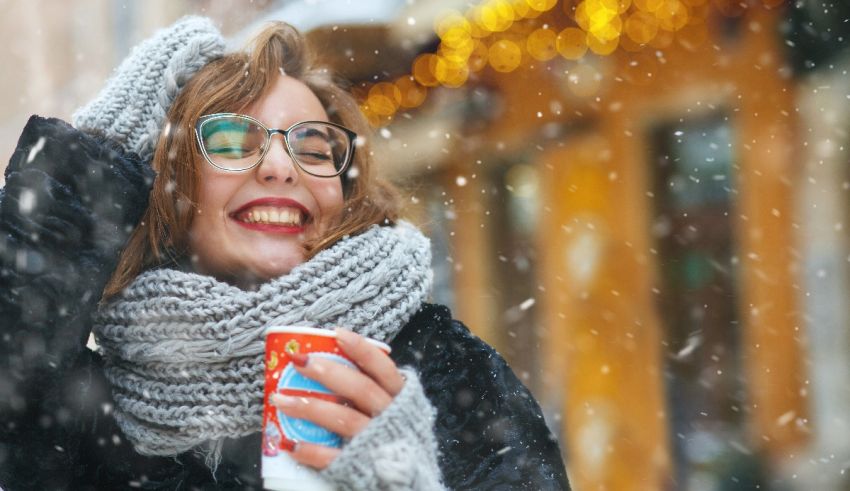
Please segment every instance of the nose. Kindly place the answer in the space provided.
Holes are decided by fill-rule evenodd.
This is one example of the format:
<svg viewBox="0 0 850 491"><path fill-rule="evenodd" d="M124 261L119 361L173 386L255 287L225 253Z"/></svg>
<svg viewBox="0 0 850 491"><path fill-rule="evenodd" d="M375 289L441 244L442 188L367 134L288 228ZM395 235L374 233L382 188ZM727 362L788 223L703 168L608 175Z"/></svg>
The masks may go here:
<svg viewBox="0 0 850 491"><path fill-rule="evenodd" d="M296 183L298 179L298 172L297 165L289 154L282 136L284 135L272 134L269 143L269 148L262 161L257 167L256 175L258 180L262 182L270 182L281 181L289 183Z"/></svg>

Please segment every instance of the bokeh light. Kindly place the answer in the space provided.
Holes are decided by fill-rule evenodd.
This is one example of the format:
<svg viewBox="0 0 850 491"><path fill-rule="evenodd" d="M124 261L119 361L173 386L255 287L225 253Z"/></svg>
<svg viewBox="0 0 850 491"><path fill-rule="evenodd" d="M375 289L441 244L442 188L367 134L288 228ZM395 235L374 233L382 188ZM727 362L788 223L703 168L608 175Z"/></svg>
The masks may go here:
<svg viewBox="0 0 850 491"><path fill-rule="evenodd" d="M663 4L656 10L656 15L662 28L669 31L677 31L686 25L688 21L689 15L688 7L679 0L664 0Z"/></svg>
<svg viewBox="0 0 850 491"><path fill-rule="evenodd" d="M520 47L515 43L506 39L502 39L490 45L489 52L489 64L496 71L504 73L513 71L519 66L522 60Z"/></svg>
<svg viewBox="0 0 850 491"><path fill-rule="evenodd" d="M750 5L737 0L559 0L535 0L484 0L462 12L450 8L434 20L434 30L440 41L435 52L422 54L413 59L410 76L399 77L394 83L397 93L385 86L364 92L361 99L364 110L384 124L390 120L397 110L421 106L427 96L429 88L438 87L458 88L469 82L470 76L489 67L498 73L508 73L554 59L559 55L566 60L581 61L589 52L598 56L610 56L617 50L632 55L640 55L647 51L666 49L675 42L686 50L697 51L709 39L709 26L705 23L713 6L724 16L740 16ZM624 79L636 84L650 83L654 57L639 57L626 69ZM578 68L572 73L574 93L586 97L599 74L587 75L592 68ZM566 25L551 25L553 17L545 13L558 6L571 20ZM757 0L766 7L771 8L784 4L787 0Z"/></svg>
<svg viewBox="0 0 850 491"><path fill-rule="evenodd" d="M663 4L664 0L634 0L634 4L639 10L652 13L657 11Z"/></svg>
<svg viewBox="0 0 850 491"><path fill-rule="evenodd" d="M615 37L611 39L600 39L592 33L587 33L587 45L590 50L596 54L601 55L607 55L612 53L617 47L619 43L619 37Z"/></svg>
<svg viewBox="0 0 850 491"><path fill-rule="evenodd" d="M414 108L419 106L425 101L427 94L427 88L416 82L413 76L408 75L406 76L400 77L394 82L401 95L399 105L404 108Z"/></svg>
<svg viewBox="0 0 850 491"><path fill-rule="evenodd" d="M528 36L527 45L527 50L530 56L541 61L547 61L558 55L556 44L557 35L554 30L547 28L541 28L534 31Z"/></svg>
<svg viewBox="0 0 850 491"><path fill-rule="evenodd" d="M556 48L562 57L572 60L578 60L586 53L587 49L586 33L579 28L569 27L560 32L556 38Z"/></svg>
<svg viewBox="0 0 850 491"><path fill-rule="evenodd" d="M509 28L513 22L514 12L510 5L504 0L495 0L483 4L480 8L475 10L475 20L478 25L484 29L491 32L502 32Z"/></svg>
<svg viewBox="0 0 850 491"><path fill-rule="evenodd" d="M402 99L401 92L395 84L387 82L382 82L372 86L369 90L367 99L367 103L373 112L380 116L388 116L393 114L397 109Z"/></svg>
<svg viewBox="0 0 850 491"><path fill-rule="evenodd" d="M469 69L474 72L480 71L482 69L488 64L489 54L489 47L483 42L479 40L475 40L468 60Z"/></svg>
<svg viewBox="0 0 850 491"><path fill-rule="evenodd" d="M434 30L438 37L445 42L448 31L458 30L465 31L467 34L471 32L471 25L464 15L455 10L448 10L436 18L434 24Z"/></svg>
<svg viewBox="0 0 850 491"><path fill-rule="evenodd" d="M420 84L427 87L433 87L439 85L439 82L434 75L437 58L437 56L431 53L425 53L416 58L413 64L413 75L416 81Z"/></svg>
<svg viewBox="0 0 850 491"><path fill-rule="evenodd" d="M674 34L670 31L663 29L659 29L656 35L648 44L654 48L661 49L666 48L671 45L675 38Z"/></svg>
<svg viewBox="0 0 850 491"><path fill-rule="evenodd" d="M539 12L544 12L550 10L557 4L557 0L526 0L526 2L529 6L532 9Z"/></svg>
<svg viewBox="0 0 850 491"><path fill-rule="evenodd" d="M656 35L658 31L658 19L653 15L643 11L634 11L627 19L624 27L626 36L636 43L641 45L649 43Z"/></svg>
<svg viewBox="0 0 850 491"><path fill-rule="evenodd" d="M449 87L459 87L465 83L468 78L469 70L464 59L463 63L456 63L444 57L437 57L435 62L434 71L434 77L443 85Z"/></svg>

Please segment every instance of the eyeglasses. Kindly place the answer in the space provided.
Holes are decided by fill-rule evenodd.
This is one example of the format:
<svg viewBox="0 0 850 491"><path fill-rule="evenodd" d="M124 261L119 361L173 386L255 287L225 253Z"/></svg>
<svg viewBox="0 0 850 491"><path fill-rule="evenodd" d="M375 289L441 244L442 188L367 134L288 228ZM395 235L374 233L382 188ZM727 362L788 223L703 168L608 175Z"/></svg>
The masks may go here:
<svg viewBox="0 0 850 491"><path fill-rule="evenodd" d="M195 128L196 137L205 158L211 165L222 170L235 172L248 170L260 164L268 151L272 135L276 133L282 134L287 152L300 169L308 174L319 177L334 177L343 173L349 165L354 156L356 133L338 124L320 121L307 121L299 122L284 130L268 128L257 120L249 116L231 113L218 113L203 116L198 119Z"/></svg>

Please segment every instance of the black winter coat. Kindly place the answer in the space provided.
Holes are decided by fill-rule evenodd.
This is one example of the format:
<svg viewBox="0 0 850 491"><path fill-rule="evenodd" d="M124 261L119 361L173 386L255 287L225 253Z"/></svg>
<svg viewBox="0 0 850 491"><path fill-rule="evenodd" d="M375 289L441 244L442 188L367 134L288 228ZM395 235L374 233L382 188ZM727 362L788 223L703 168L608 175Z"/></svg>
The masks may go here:
<svg viewBox="0 0 850 491"><path fill-rule="evenodd" d="M260 489L260 433L226 441L221 462L214 475L192 451L173 457L145 457L133 451L110 413L114 406L99 354L86 348L93 312L127 238L145 210L153 174L137 157L78 131L58 120L33 117L27 124L6 171L6 186L0 193L0 487L8 491L23 489ZM498 354L451 317L448 308L425 304L391 343L395 363L416 368L427 395L438 411L435 430L444 482L450 489L569 489L557 442L546 426L537 403Z"/></svg>

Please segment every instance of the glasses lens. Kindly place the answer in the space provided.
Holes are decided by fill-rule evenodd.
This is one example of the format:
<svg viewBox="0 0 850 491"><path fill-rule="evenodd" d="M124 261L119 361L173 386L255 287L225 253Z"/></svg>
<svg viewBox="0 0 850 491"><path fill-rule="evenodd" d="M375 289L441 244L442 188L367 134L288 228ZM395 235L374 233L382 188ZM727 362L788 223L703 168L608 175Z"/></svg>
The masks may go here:
<svg viewBox="0 0 850 491"><path fill-rule="evenodd" d="M267 133L264 129L249 119L233 116L226 116L208 120L202 123L200 130L201 141L211 161L219 167L236 170L242 169L252 166L262 155Z"/></svg>
<svg viewBox="0 0 850 491"><path fill-rule="evenodd" d="M338 174L348 163L351 157L351 142L348 134L341 129L329 124L317 123L302 123L291 130L288 136L288 142L293 156L305 171L318 176L332 176Z"/></svg>

